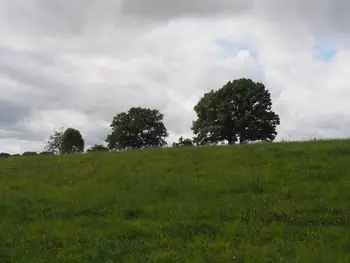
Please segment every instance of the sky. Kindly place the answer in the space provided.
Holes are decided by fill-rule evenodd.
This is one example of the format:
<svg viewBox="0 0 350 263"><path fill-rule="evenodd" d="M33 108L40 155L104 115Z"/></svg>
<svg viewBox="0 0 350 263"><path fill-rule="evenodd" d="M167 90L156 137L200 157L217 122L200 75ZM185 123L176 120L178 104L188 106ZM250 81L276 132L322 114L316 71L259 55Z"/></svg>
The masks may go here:
<svg viewBox="0 0 350 263"><path fill-rule="evenodd" d="M344 138L350 136L350 15L350 0L296 0L292 1L270 0L176 0L18 0L0 0L0 152L19 153L26 151L41 151L50 134L60 127L72 127L80 130L85 140L86 147L103 142L110 131L109 126L114 116L134 106L157 108L164 114L164 121L169 133L167 140L170 144L181 136L192 137L191 124L196 117L193 107L205 92L221 88L228 81L244 77L263 83L270 92L274 110L280 117L281 122L276 140L299 140L317 138Z"/></svg>

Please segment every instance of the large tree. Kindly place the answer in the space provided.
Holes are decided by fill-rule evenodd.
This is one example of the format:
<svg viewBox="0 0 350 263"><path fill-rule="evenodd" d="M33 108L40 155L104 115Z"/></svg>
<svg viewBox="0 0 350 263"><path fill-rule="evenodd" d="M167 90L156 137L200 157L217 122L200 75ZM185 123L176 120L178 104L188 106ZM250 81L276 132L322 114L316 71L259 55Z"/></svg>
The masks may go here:
<svg viewBox="0 0 350 263"><path fill-rule="evenodd" d="M47 141L45 146L44 149L45 152L49 152L59 155L57 154L62 154L62 141L63 137L64 129L62 126L60 129L55 131L52 135L51 134L48 141Z"/></svg>
<svg viewBox="0 0 350 263"><path fill-rule="evenodd" d="M194 108L197 115L197 120L193 122L192 129L196 136L195 142L199 144L215 144L226 140L229 144L233 144L237 142L244 143L251 141L273 141L277 135L276 126L280 124L279 116L272 110L271 96L269 92L261 82L254 83L251 79L241 78L228 83L218 90L205 93Z"/></svg>
<svg viewBox="0 0 350 263"><path fill-rule="evenodd" d="M62 141L62 145L61 149L63 154L68 154L82 152L84 151L84 140L79 130L72 128L67 128L63 134Z"/></svg>
<svg viewBox="0 0 350 263"><path fill-rule="evenodd" d="M168 135L167 130L163 122L163 114L160 113L159 110L139 107L133 107L128 110L130 111L120 113L115 116L110 126L112 128L112 132L107 137L106 141L108 144L108 148L112 150L127 149L134 149L154 147L160 147L166 145L165 139Z"/></svg>

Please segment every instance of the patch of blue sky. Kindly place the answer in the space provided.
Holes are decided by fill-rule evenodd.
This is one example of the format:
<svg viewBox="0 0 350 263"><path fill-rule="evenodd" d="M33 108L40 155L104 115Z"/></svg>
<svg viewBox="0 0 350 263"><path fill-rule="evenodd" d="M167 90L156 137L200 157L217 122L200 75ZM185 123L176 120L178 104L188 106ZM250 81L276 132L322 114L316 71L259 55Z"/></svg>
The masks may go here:
<svg viewBox="0 0 350 263"><path fill-rule="evenodd" d="M329 62L333 60L333 59L336 55L338 50L337 46L328 42L317 42L313 45L312 49L313 57L317 60L319 60L325 62Z"/></svg>
<svg viewBox="0 0 350 263"><path fill-rule="evenodd" d="M243 43L235 42L222 38L224 39L219 39L214 43L224 50L223 51L223 56L227 57L228 56L235 56L238 52L243 50L248 51L251 55L251 56L255 58L257 57L257 53L253 50L247 45Z"/></svg>

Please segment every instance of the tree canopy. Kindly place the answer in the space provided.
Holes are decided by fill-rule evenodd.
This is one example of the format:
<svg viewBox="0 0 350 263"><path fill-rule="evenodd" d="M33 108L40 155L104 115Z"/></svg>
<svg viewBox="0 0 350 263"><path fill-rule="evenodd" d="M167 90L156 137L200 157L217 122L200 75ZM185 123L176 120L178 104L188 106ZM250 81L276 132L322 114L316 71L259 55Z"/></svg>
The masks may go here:
<svg viewBox="0 0 350 263"><path fill-rule="evenodd" d="M160 147L166 145L165 139L168 135L167 130L163 122L163 114L160 113L159 110L139 107L133 107L128 110L130 111L120 113L115 116L110 126L112 128L112 132L107 137L106 141L108 144L108 148L112 150L127 149L134 149L154 147Z"/></svg>
<svg viewBox="0 0 350 263"><path fill-rule="evenodd" d="M50 152L55 154L58 155L58 154L62 154L62 141L63 137L64 129L62 126L60 129L55 131L52 135L50 135L49 139L46 143L46 144L44 148L44 152Z"/></svg>
<svg viewBox="0 0 350 263"><path fill-rule="evenodd" d="M95 145L88 149L87 152L105 152L110 150L105 146L101 144L95 144Z"/></svg>
<svg viewBox="0 0 350 263"><path fill-rule="evenodd" d="M31 151L27 151L23 153L22 156L36 156L39 154L36 152Z"/></svg>
<svg viewBox="0 0 350 263"><path fill-rule="evenodd" d="M0 154L0 158L7 158L11 156L9 153L7 153L1 152Z"/></svg>
<svg viewBox="0 0 350 263"><path fill-rule="evenodd" d="M84 140L79 130L72 128L67 128L63 134L62 139L62 144L61 149L63 154L68 154L82 152L84 151Z"/></svg>
<svg viewBox="0 0 350 263"><path fill-rule="evenodd" d="M173 143L173 147L177 147L190 146L194 146L192 140L188 138L184 138L181 136L176 144L176 142Z"/></svg>
<svg viewBox="0 0 350 263"><path fill-rule="evenodd" d="M276 128L280 123L279 117L272 109L271 95L262 83L254 83L251 79L241 78L228 83L218 90L205 93L204 95L195 106L194 109L197 115L197 120L193 122L192 129L195 135L195 142L199 144L215 144L226 140L230 145L237 142L244 143L251 141L273 141L277 135Z"/></svg>
<svg viewBox="0 0 350 263"><path fill-rule="evenodd" d="M49 156L56 155L52 152L43 151L39 153L39 155L44 156Z"/></svg>

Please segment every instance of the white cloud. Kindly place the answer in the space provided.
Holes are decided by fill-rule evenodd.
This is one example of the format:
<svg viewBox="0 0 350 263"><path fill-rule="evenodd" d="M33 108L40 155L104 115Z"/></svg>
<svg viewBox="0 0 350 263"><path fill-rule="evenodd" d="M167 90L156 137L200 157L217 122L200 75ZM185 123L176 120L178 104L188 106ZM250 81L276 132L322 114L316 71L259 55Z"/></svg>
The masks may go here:
<svg viewBox="0 0 350 263"><path fill-rule="evenodd" d="M131 0L124 2L105 0L86 3L82 1L34 0L0 0L0 107L0 151L21 152L28 150L41 150L43 143L54 129L62 126L79 128L89 144L101 142L109 132L108 126L115 114L132 106L144 106L158 108L165 116L165 121L170 133L169 144L180 136L192 136L190 126L195 117L193 106L206 91L219 88L228 81L241 77L249 77L257 81L262 81L271 92L275 109L281 118L278 138L297 139L312 137L332 137L347 136L350 111L347 101L350 97L348 70L350 66L349 32L346 26L350 21L344 10L349 6L348 2L327 0L317 1L245 1L235 6L229 1L194 1L189 5L182 1L161 1L161 3ZM314 47L323 43L328 43L337 48L335 56L328 62L315 58ZM223 40L235 46L231 48L217 44ZM149 7L140 8L147 2Z"/></svg>

